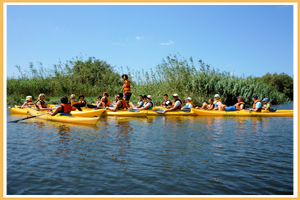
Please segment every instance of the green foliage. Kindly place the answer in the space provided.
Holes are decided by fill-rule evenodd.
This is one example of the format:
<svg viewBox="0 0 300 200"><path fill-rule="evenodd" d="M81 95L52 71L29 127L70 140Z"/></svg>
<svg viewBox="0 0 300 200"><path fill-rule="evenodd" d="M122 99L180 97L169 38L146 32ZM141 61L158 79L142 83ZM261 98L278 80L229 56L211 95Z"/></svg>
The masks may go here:
<svg viewBox="0 0 300 200"><path fill-rule="evenodd" d="M163 100L163 96L166 92L170 97L176 92L184 102L187 97L191 97L195 105L200 105L205 101L213 97L216 93L220 94L222 101L229 105L236 103L236 97L241 95L245 97L245 103L252 104L252 94L257 94L260 99L267 97L275 104L285 102L291 100L284 94L292 94L292 81L285 82L284 78L271 79L250 77L239 77L231 75L229 72L221 72L207 65L201 60L198 61L199 67L196 67L192 58L187 59L183 58L179 55L171 55L164 59L162 63L155 68L148 71L132 71L128 74L131 81L131 86L132 94L131 101L137 102L138 95L152 95L155 104L160 105ZM85 61L78 60L74 61L66 61L66 63L60 63L54 66L54 70L50 70L43 67L40 62L37 70L30 62L30 72L24 73L19 66L16 66L22 75L19 78L7 78L7 95L17 97L24 100L27 95L32 95L35 100L40 93L45 93L46 97L53 96L48 103L58 103L62 95L69 97L72 94L90 96L90 99L86 99L88 103L92 103L96 100L98 95L102 96L102 92L107 91L110 95L110 99L113 100L113 96L118 93L122 92L122 80L119 73L115 72L113 67L105 62L92 57ZM276 76L283 77L284 73ZM275 88L271 85L277 83ZM17 101L12 98L12 102ZM268 84L264 83L267 79ZM24 102L18 102L19 105Z"/></svg>
<svg viewBox="0 0 300 200"><path fill-rule="evenodd" d="M261 77L261 78L263 82L272 86L279 91L283 93L288 96L292 101L293 99L293 78L288 75L284 73L277 74L277 73L272 74L268 73L267 74Z"/></svg>
<svg viewBox="0 0 300 200"><path fill-rule="evenodd" d="M101 94L105 91L111 94L118 93L122 87L122 82L119 74L115 72L112 66L103 61L94 58L90 58L84 62L79 60L73 61L67 61L66 64L60 63L54 66L54 70L50 70L43 68L42 63L40 63L37 70L30 62L30 73L23 73L18 65L17 67L21 73L21 77L15 78L7 78L7 95L13 95L25 96L28 95L37 96L41 93L45 93L48 96L56 96L56 97L64 95L68 96L73 93L77 95L82 94L86 96L97 96Z"/></svg>

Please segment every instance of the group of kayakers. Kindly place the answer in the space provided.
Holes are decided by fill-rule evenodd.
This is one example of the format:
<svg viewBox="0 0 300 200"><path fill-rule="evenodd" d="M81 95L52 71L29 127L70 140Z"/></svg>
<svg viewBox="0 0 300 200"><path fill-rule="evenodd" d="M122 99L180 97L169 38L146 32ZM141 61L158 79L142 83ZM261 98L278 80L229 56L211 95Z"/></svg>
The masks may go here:
<svg viewBox="0 0 300 200"><path fill-rule="evenodd" d="M95 109L105 108L109 110L114 111L126 109L130 108L142 110L151 110L155 106L152 100L152 95L139 95L138 97L139 99L137 104L135 105L130 101L131 93L130 81L128 79L128 75L124 74L121 76L124 81L123 86L123 93L118 93L115 97L115 99L112 104L109 98L108 92L103 92L102 96L98 96L98 100L94 102L95 106ZM232 106L227 106L223 104L220 98L219 94L215 94L214 99L209 99L208 102L204 102L201 107L198 106L194 109L211 110L228 111L245 110L244 96L237 96L237 103ZM68 97L64 96L61 99L61 103L53 112L49 112L49 114L54 115L58 113L69 113L73 110L77 109L82 110L78 106L76 107L72 105L79 104L83 106L87 105L84 95L80 94L77 102L75 94L71 94L69 102ZM189 97L185 100L187 101L186 105L183 105L183 101L179 98L178 94L172 94L173 102L169 99L168 94L164 94L164 100L160 106L166 108L165 113L174 110L179 110L183 108L193 108L193 103L191 98ZM249 110L257 112L261 112L261 110L269 110L272 106L268 98L264 98L262 101L258 99L258 97L255 93L252 97L253 102L253 106ZM22 108L27 107L36 106L37 109L44 110L49 110L45 101L45 94L40 94L36 102L34 104L32 101L32 96L27 96L25 102L22 106Z"/></svg>

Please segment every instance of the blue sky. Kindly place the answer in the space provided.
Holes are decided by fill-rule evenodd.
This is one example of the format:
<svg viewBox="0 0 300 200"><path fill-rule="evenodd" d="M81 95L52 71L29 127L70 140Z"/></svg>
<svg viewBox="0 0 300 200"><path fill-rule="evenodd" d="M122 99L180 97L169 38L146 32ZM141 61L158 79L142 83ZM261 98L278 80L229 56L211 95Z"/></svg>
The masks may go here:
<svg viewBox="0 0 300 200"><path fill-rule="evenodd" d="M44 67L52 69L53 65L80 56L85 60L89 57L95 57L106 61L117 68L128 66L131 70L135 70L155 68L167 55L179 53L184 58L193 57L194 61L201 59L206 63L221 71L233 72L237 75L254 76L262 76L268 72L286 73L293 77L293 7L281 5L157 5L66 5L8 5L7 10L7 75L11 77L20 75L15 65L20 65L22 70L28 70L30 61L38 68L38 62L42 62Z"/></svg>

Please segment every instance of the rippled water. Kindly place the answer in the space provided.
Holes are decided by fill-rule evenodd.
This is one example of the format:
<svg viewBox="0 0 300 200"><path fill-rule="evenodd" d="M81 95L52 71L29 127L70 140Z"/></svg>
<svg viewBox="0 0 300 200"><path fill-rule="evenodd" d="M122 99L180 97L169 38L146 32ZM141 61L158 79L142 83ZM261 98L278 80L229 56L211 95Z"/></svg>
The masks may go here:
<svg viewBox="0 0 300 200"><path fill-rule="evenodd" d="M293 195L293 118L267 117L158 117L146 118L104 117L94 126L87 126L57 123L30 119L17 124L7 123L7 195L143 195L246 195ZM7 121L23 118L23 115L7 115ZM280 109L293 109L293 103L276 106Z"/></svg>

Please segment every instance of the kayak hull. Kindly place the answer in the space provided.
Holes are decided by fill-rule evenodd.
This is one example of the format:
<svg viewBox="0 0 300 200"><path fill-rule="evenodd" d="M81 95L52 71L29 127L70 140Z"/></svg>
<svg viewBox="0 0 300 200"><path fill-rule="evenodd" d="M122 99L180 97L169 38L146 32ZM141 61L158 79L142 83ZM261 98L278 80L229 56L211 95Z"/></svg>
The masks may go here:
<svg viewBox="0 0 300 200"><path fill-rule="evenodd" d="M31 109L27 112L29 112L30 116L34 116L39 115L41 116L37 116L37 118L50 121L61 122L67 123L82 124L94 124L94 125L98 122L99 118L100 117L90 117L92 118L87 117L69 116L61 116L58 114L54 116L52 116L48 114L45 113L45 111L36 111ZM43 114L45 115L41 115L39 114Z"/></svg>
<svg viewBox="0 0 300 200"><path fill-rule="evenodd" d="M163 113L158 113L152 110L143 110L140 112L147 112L147 115L150 116L196 116L196 112L195 114L191 109L191 112L175 111L171 111Z"/></svg>
<svg viewBox="0 0 300 200"><path fill-rule="evenodd" d="M72 116L85 117L98 117L103 114L106 110L104 109L99 109L95 110L87 110L81 111L75 110L77 111L71 111Z"/></svg>
<svg viewBox="0 0 300 200"><path fill-rule="evenodd" d="M202 116L240 116L257 117L261 116L266 117L293 117L293 112L289 111L285 112L277 112L279 111L273 112L265 111L259 112L255 112L246 110L236 111L212 111L196 109L192 109L197 115Z"/></svg>
<svg viewBox="0 0 300 200"><path fill-rule="evenodd" d="M133 112L126 110L118 110L114 112L115 111L111 111L105 110L107 111L103 112L102 116L113 116L128 117L145 117L147 116L147 112Z"/></svg>

